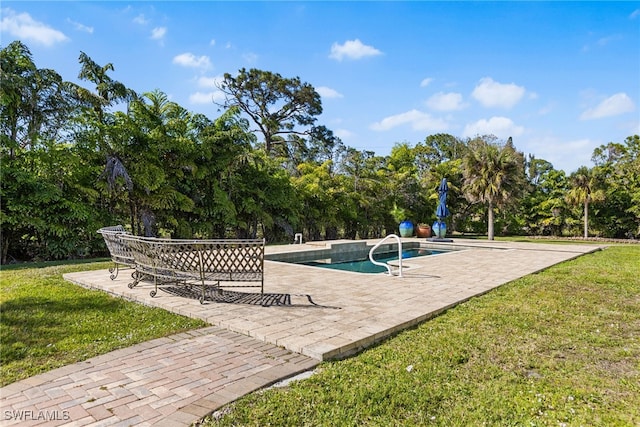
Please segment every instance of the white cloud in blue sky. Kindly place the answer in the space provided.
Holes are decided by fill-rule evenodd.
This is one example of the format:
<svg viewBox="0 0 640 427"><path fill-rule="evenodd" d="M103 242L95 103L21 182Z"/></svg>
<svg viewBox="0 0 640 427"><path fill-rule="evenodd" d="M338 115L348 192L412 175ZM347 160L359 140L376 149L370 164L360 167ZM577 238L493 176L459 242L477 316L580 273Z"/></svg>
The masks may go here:
<svg viewBox="0 0 640 427"><path fill-rule="evenodd" d="M497 82L490 77L486 77L481 79L479 83L474 89L471 96L486 107L497 107L509 109L516 105L523 97L525 93L525 88L512 83L505 84Z"/></svg>
<svg viewBox="0 0 640 427"><path fill-rule="evenodd" d="M315 89L319 95L320 94L322 98L343 98L343 95L337 91L331 88L323 86L320 86L315 88Z"/></svg>
<svg viewBox="0 0 640 427"><path fill-rule="evenodd" d="M186 52L173 57L173 63L184 67L201 69L205 70L211 68L211 62L209 57L204 55L200 56L197 56L190 52Z"/></svg>
<svg viewBox="0 0 640 427"><path fill-rule="evenodd" d="M134 23L141 25L146 25L150 22L145 18L144 14L138 14L133 20Z"/></svg>
<svg viewBox="0 0 640 427"><path fill-rule="evenodd" d="M414 109L409 111L395 115L387 117L382 120L371 125L371 129L377 131L388 131L400 126L407 125L411 126L412 129L421 131L434 132L438 133L446 131L449 127L446 121L443 119L435 117L427 113Z"/></svg>
<svg viewBox="0 0 640 427"><path fill-rule="evenodd" d="M508 139L510 137L517 137L523 134L525 130L524 127L516 125L512 120L506 117L497 116L499 117L492 117L489 119L482 119L470 124L466 125L463 132L463 136L472 138L476 136L489 135L494 135L504 140Z"/></svg>
<svg viewBox="0 0 640 427"><path fill-rule="evenodd" d="M203 92L197 91L189 95L189 101L193 104L200 104L223 103L225 99L224 95L221 91L217 91Z"/></svg>
<svg viewBox="0 0 640 427"><path fill-rule="evenodd" d="M625 93L617 93L605 99L596 106L592 108L587 109L580 117L581 120L591 120L614 116L620 115L626 113L634 112L636 110L635 105L631 98Z"/></svg>
<svg viewBox="0 0 640 427"><path fill-rule="evenodd" d="M217 88L223 80L223 76L202 76L198 77L197 82L198 87L205 88Z"/></svg>
<svg viewBox="0 0 640 427"><path fill-rule="evenodd" d="M1 8L2 19L0 22L0 31L14 37L22 40L27 43L31 42L49 47L61 42L70 40L62 31L57 30L42 22L33 19L29 13L17 12L10 8Z"/></svg>
<svg viewBox="0 0 640 427"><path fill-rule="evenodd" d="M198 90L189 95L189 102L195 105L211 105L212 103L216 103L220 104L224 102L225 96L223 92L219 88L220 84L223 80L223 76L200 76L196 78L196 86L204 90L205 91Z"/></svg>
<svg viewBox="0 0 640 427"><path fill-rule="evenodd" d="M94 29L93 27L87 26L82 24L78 22L73 21L69 18L68 21L77 31L85 32L91 34L93 33Z"/></svg>
<svg viewBox="0 0 640 427"><path fill-rule="evenodd" d="M421 87L426 87L434 81L434 79L432 78L425 78L421 81L420 86Z"/></svg>
<svg viewBox="0 0 640 427"><path fill-rule="evenodd" d="M167 27L157 27L151 30L151 39L156 40L163 40L166 35L167 31Z"/></svg>
<svg viewBox="0 0 640 427"><path fill-rule="evenodd" d="M38 67L55 69L67 80L76 82L79 69L78 56L81 50L101 65L112 63L115 70L109 75L139 93L158 89L186 108L214 119L221 114L217 103L223 100L217 85L225 72L235 75L240 68L259 68L312 84L323 99L323 112L317 123L328 127L349 146L386 156L396 142L419 143L432 133L446 132L462 138L490 133L502 139L512 137L516 147L569 172L589 163L593 149L610 141L619 142L640 130L638 107L640 95L640 40L638 36L639 2L405 2L195 2L155 1L126 3L110 2L25 1L3 0L0 25L2 46L19 39L28 46Z"/></svg>
<svg viewBox="0 0 640 427"><path fill-rule="evenodd" d="M453 111L460 110L466 107L466 105L464 102L462 94L453 92L446 93L442 92L437 93L432 95L426 102L426 104L430 109L438 111Z"/></svg>
<svg viewBox="0 0 640 427"><path fill-rule="evenodd" d="M367 57L380 55L383 53L374 47L364 44L358 39L354 40L349 40L343 43L344 44L334 43L331 47L331 52L329 57L336 60L341 61L346 58L355 60Z"/></svg>

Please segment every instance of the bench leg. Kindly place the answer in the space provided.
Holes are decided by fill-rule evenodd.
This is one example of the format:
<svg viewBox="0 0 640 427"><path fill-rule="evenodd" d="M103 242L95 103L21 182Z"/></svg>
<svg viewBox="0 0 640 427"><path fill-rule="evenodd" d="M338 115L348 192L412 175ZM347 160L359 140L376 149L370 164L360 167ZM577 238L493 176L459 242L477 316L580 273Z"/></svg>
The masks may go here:
<svg viewBox="0 0 640 427"><path fill-rule="evenodd" d="M200 297L199 300L201 304L205 304L204 303L206 299L206 295L205 290L206 290L206 286L203 279L202 284L202 292ZM220 281L217 281L215 287L217 287L219 290L219 285Z"/></svg>
<svg viewBox="0 0 640 427"><path fill-rule="evenodd" d="M131 274L133 281L134 282L130 282L128 285L129 288L132 289L143 279L144 275L136 270Z"/></svg>
<svg viewBox="0 0 640 427"><path fill-rule="evenodd" d="M119 271L118 264L114 262L114 266L109 268L110 278L111 280L115 280L117 278ZM114 273L115 270L115 275Z"/></svg>
<svg viewBox="0 0 640 427"><path fill-rule="evenodd" d="M158 286L157 281L157 277L158 276L154 275L154 289L150 291L150 295L152 298L156 296L157 294Z"/></svg>
<svg viewBox="0 0 640 427"><path fill-rule="evenodd" d="M205 281L203 271L202 273L202 269L200 273L201 285L201 295L199 299L200 304L204 304L205 298Z"/></svg>

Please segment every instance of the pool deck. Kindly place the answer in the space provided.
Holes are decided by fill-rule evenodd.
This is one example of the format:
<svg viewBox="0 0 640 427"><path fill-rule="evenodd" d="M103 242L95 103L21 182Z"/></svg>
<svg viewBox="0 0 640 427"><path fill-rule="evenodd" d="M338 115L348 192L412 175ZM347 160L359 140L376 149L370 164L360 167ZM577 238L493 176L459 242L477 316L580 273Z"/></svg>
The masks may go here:
<svg viewBox="0 0 640 427"><path fill-rule="evenodd" d="M148 294L152 286L144 284L129 290L130 272L123 269L116 280L110 280L106 270L65 274L64 279L82 286L206 321L212 326L123 349L11 384L0 390L3 413L0 425L154 425L176 426L188 425L240 396L313 368L323 360L346 357L402 330L429 319L458 304L520 277L541 271L553 265L604 248L594 244L559 244L504 242L455 239L452 245L466 250L405 260L403 277L354 273L265 260L265 293L280 304L231 303L211 302L200 304L198 300L161 291L154 299ZM267 254L324 249L344 241L266 247ZM66 419L44 422L26 419L8 411L32 410L32 416L53 414ZM402 239L415 242L426 239Z"/></svg>

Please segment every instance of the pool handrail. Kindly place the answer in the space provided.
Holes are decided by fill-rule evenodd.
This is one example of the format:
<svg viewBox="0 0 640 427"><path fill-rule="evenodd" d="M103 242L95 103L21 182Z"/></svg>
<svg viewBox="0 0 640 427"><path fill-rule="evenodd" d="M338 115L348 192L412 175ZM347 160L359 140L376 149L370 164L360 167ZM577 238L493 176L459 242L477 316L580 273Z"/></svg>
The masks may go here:
<svg viewBox="0 0 640 427"><path fill-rule="evenodd" d="M376 249L389 238L395 238L398 243L398 256L399 264L398 277L402 277L402 242L399 236L395 234L389 234L379 242L375 245L372 248L369 252L369 260L375 265L386 267L390 276L394 275L393 274L390 264L377 261L373 259L373 254Z"/></svg>

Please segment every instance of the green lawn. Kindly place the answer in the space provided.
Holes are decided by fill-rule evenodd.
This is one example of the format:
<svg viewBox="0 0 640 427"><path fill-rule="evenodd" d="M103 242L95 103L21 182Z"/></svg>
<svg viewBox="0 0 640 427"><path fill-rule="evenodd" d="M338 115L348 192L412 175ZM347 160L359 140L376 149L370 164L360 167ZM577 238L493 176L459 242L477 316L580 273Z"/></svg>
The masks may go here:
<svg viewBox="0 0 640 427"><path fill-rule="evenodd" d="M347 360L324 363L311 378L248 396L220 411L228 415L209 419L206 425L279 426L554 426L640 426L640 245L617 246L564 263L505 285L485 295L471 300L415 328L404 332Z"/></svg>
<svg viewBox="0 0 640 427"><path fill-rule="evenodd" d="M204 322L176 315L161 309L148 307L109 296L102 292L88 290L63 280L62 273L93 269L105 269L112 265L109 261L92 263L27 265L3 267L0 273L0 381L2 386L24 378L117 349L177 332L204 326Z"/></svg>
<svg viewBox="0 0 640 427"><path fill-rule="evenodd" d="M207 425L286 426L409 426L413 425L460 426L493 425L537 426L640 426L640 245L617 246L564 263L513 282L463 304L415 328L406 331L354 357L340 361L323 363L313 377L287 386L253 394L225 408L226 417L208 420ZM0 273L0 359L3 385L44 371L133 344L187 329L203 326L202 322L111 297L64 281L61 274L73 271L107 268L111 263L95 262L87 264L4 267Z"/></svg>

